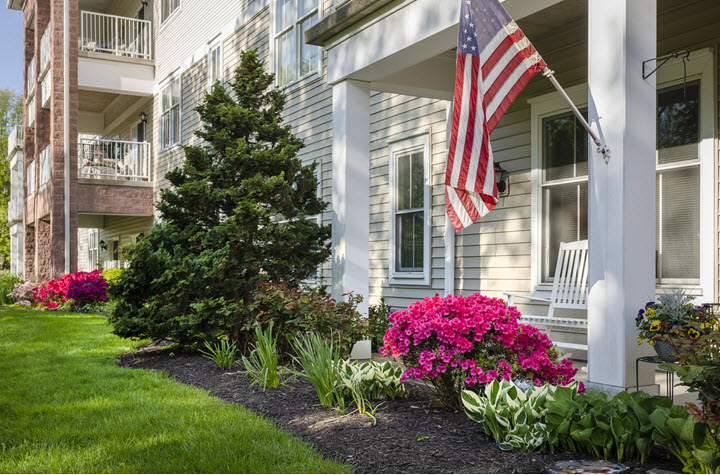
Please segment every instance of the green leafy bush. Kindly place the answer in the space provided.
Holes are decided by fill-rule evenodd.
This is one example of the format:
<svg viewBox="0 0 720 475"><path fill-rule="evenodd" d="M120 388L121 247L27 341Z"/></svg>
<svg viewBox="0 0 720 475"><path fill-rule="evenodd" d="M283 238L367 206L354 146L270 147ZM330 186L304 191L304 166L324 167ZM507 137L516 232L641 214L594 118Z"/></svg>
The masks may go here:
<svg viewBox="0 0 720 475"><path fill-rule="evenodd" d="M368 335L371 340L373 348L378 350L384 346L384 337L386 332L390 326L389 316L392 313L390 308L387 304L384 297L381 297L380 302L376 305L369 306L368 317Z"/></svg>
<svg viewBox="0 0 720 475"><path fill-rule="evenodd" d="M650 415L650 420L653 427L652 439L658 444L668 449L684 464L684 472L689 473L720 473L720 452L714 441L710 438L705 424L694 422L692 416L687 413L686 409L680 406L656 408Z"/></svg>
<svg viewBox="0 0 720 475"><path fill-rule="evenodd" d="M339 380L339 374L337 370L340 360L339 351L332 339L327 340L317 334L312 333L295 338L292 344L295 355L293 358L303 371L294 371L294 374L310 382L316 390L321 406L332 407L337 405L344 410L344 399L338 394Z"/></svg>
<svg viewBox="0 0 720 475"><path fill-rule="evenodd" d="M248 357L243 356L242 361L245 368L248 373L248 377L251 381L251 387L256 384L261 385L264 391L267 387L276 388L280 385L279 358L277 347L277 338L272 336L273 325L272 321L264 332L259 325L255 330L255 340L253 348Z"/></svg>
<svg viewBox="0 0 720 475"><path fill-rule="evenodd" d="M299 334L311 333L327 339L332 338L336 349L342 357L348 356L356 342L363 339L367 331L367 323L356 310L357 304L362 300L361 296L350 295L346 301L335 301L322 289L309 289L297 288L285 283L264 282L246 303L243 310L244 318L243 331L248 331L258 325L265 325L272 322L277 333L279 351L281 355L289 353L294 339Z"/></svg>
<svg viewBox="0 0 720 475"><path fill-rule="evenodd" d="M223 341L216 343L205 342L205 346L208 351L200 350L203 356L211 360L217 364L220 369L224 369L231 370L233 365L237 360L238 349L235 343L224 340Z"/></svg>
<svg viewBox="0 0 720 475"><path fill-rule="evenodd" d="M330 228L306 217L320 215L328 205L317 196L316 164L306 164L298 155L304 144L282 121L286 98L281 90L273 88L274 76L266 72L264 62L255 51L241 53L240 64L227 88L216 84L196 109L202 122L202 129L198 131L199 145L183 147L185 158L182 166L165 175L170 185L163 190L156 205L161 221L138 243L130 248L125 257L130 262L113 288L112 297L118 300L110 320L117 335L132 338L169 338L178 343L187 344L227 337L241 345L252 337L252 328L246 325L244 307L261 281L286 282L295 287L314 274L330 255Z"/></svg>
<svg viewBox="0 0 720 475"><path fill-rule="evenodd" d="M103 271L100 275L107 281L110 286L118 282L122 274L122 269L118 268L114 268Z"/></svg>
<svg viewBox="0 0 720 475"><path fill-rule="evenodd" d="M8 305L16 303L16 299L8 295L13 292L17 285L23 283L23 279L7 270L0 270L0 305Z"/></svg>
<svg viewBox="0 0 720 475"><path fill-rule="evenodd" d="M462 401L466 414L473 420L483 424L486 433L494 438L502 450L512 450L522 452L536 452L549 450L553 451L557 444L557 434L547 424L544 417L547 410L547 402L557 393L569 398L576 396L578 389L577 383L564 387L557 387L546 384L538 387L532 386L525 392L511 382L495 380L485 386L484 392L480 394L465 389L462 393Z"/></svg>

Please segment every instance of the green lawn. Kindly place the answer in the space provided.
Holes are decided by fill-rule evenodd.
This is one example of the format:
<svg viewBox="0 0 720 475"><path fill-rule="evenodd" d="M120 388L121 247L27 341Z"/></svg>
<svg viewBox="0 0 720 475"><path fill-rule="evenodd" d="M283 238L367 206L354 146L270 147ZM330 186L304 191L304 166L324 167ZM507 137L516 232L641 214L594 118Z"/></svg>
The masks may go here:
<svg viewBox="0 0 720 475"><path fill-rule="evenodd" d="M133 342L112 336L105 317L0 308L0 472L148 472L153 473L184 472L348 472L349 468L325 460L301 441L290 436L240 406L225 403L200 390L176 383L161 373L121 368L115 364L117 356L133 348Z"/></svg>

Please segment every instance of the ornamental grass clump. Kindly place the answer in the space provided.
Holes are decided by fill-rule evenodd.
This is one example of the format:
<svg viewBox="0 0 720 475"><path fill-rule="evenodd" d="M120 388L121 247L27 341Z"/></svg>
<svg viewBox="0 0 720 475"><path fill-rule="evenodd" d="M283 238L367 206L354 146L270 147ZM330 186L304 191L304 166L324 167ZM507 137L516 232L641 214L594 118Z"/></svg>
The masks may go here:
<svg viewBox="0 0 720 475"><path fill-rule="evenodd" d="M328 407L339 406L342 411L344 407L344 399L337 393L340 382L340 377L337 369L340 362L339 351L332 339L327 340L316 334L310 333L294 339L292 344L295 355L293 359L300 367L302 371L293 371L294 374L310 382L317 392L321 405Z"/></svg>
<svg viewBox="0 0 720 475"><path fill-rule="evenodd" d="M272 321L264 332L259 325L255 330L255 340L252 351L248 357L243 356L242 361L251 382L250 386L257 384L263 387L263 391L268 387L273 388L277 388L280 383L279 358L277 346L277 337L273 335L273 324Z"/></svg>
<svg viewBox="0 0 720 475"><path fill-rule="evenodd" d="M200 350L200 353L205 357L216 363L221 370L231 370L233 365L237 360L238 349L235 343L224 340L214 344L205 341L205 346L208 351Z"/></svg>
<svg viewBox="0 0 720 475"><path fill-rule="evenodd" d="M402 378L403 383L407 378L429 381L438 391L444 404L454 409L462 409L460 395L462 390L497 380L527 380L538 386L544 383L567 385L573 382L576 372L570 360L562 360L550 339L536 328L517 322L521 316L515 307L510 307L502 300L475 294L468 297L461 296L435 297L416 302L406 310L393 313L390 317L391 328L386 332L384 340L385 346L379 350L385 356L401 357L407 367Z"/></svg>

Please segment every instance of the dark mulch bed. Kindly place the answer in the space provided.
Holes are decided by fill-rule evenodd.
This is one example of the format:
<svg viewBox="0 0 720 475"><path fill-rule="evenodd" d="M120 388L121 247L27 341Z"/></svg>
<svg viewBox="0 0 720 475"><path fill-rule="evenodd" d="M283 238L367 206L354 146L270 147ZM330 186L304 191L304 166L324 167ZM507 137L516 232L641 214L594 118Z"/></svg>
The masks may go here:
<svg viewBox="0 0 720 475"><path fill-rule="evenodd" d="M127 367L164 371L179 382L207 390L212 395L227 401L239 404L259 414L314 446L326 457L352 465L358 473L547 473L547 467L557 460L587 458L573 454L525 454L501 451L484 433L481 425L472 421L463 414L450 412L433 401L433 393L426 388L411 384L409 398L397 401L391 401L376 413L377 425L372 427L370 417L356 414L320 425L315 423L338 417L338 412L320 407L313 386L303 381L295 381L278 389L263 391L257 387L251 388L241 373L220 371L214 363L200 356L190 355L173 355L155 345L121 357L118 363ZM629 463L635 473L644 473L653 468L681 473L682 467L665 453L655 453L645 465Z"/></svg>

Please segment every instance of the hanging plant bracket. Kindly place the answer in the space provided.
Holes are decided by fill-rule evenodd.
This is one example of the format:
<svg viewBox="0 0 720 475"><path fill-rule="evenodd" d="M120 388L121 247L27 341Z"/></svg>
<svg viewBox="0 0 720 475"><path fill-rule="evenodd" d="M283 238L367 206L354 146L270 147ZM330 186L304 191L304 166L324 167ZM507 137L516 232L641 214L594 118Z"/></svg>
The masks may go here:
<svg viewBox="0 0 720 475"><path fill-rule="evenodd" d="M643 79L646 80L654 74L665 65L668 61L682 57L684 72L683 80L684 92L684 100L687 101L687 63L690 59L690 50L682 50L648 60L642 62L642 67ZM654 61L663 61L648 73L646 73L646 64Z"/></svg>

